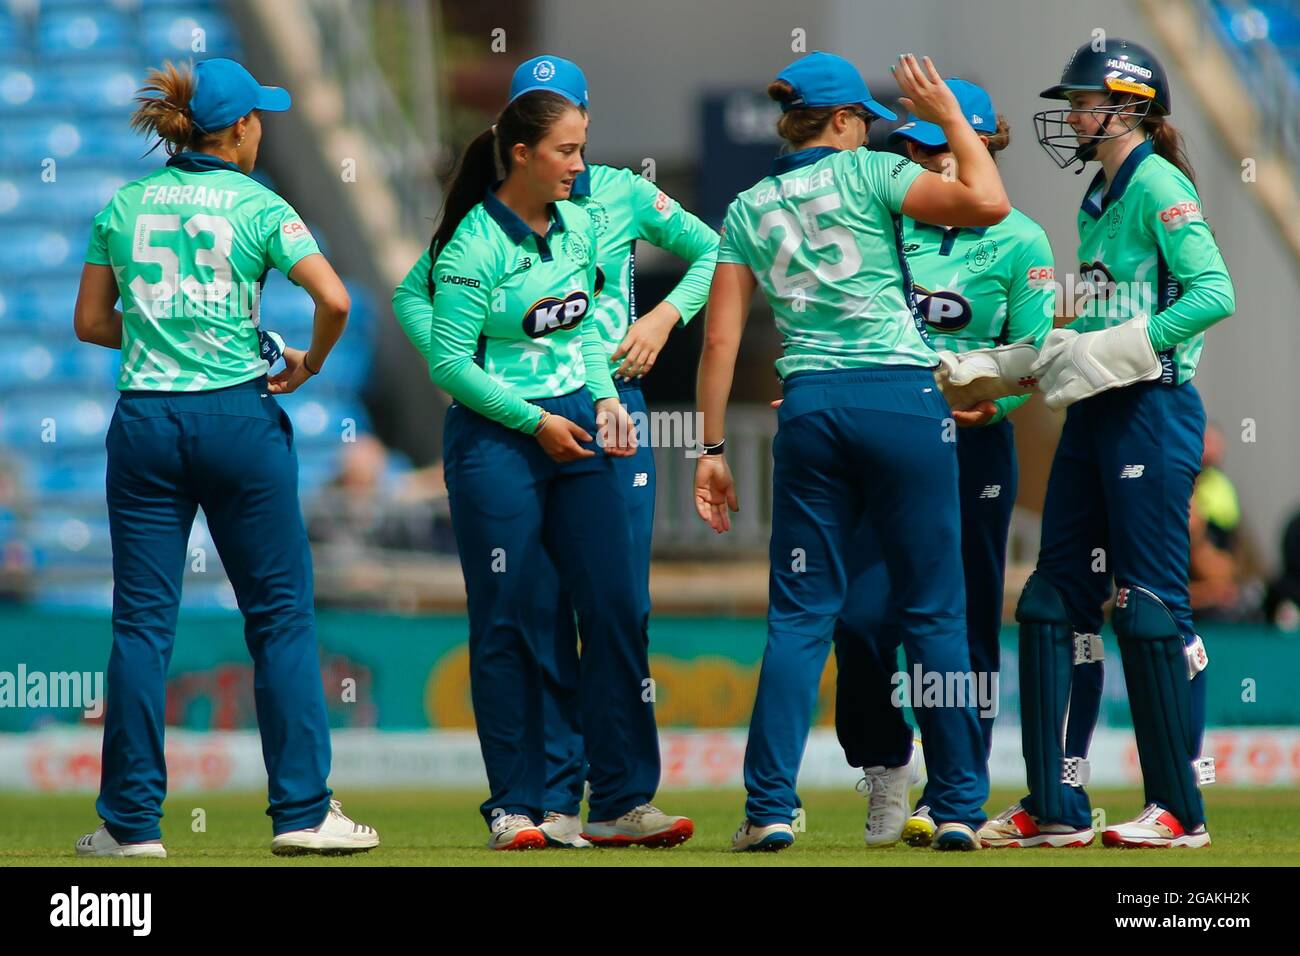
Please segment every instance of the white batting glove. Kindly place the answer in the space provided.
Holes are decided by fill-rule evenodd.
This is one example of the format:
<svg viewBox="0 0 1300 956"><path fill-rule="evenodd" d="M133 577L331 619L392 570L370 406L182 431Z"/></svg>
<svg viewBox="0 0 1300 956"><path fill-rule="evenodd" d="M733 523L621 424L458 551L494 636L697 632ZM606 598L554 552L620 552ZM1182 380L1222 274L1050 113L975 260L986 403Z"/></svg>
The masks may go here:
<svg viewBox="0 0 1300 956"><path fill-rule="evenodd" d="M944 350L939 352L940 364L935 373L936 379L951 407L957 409L968 408L980 402L1033 392L1036 381L1030 372L1039 354L1032 342L1022 342L989 349L979 349L959 354Z"/></svg>
<svg viewBox="0 0 1300 956"><path fill-rule="evenodd" d="M1117 326L1083 334L1067 329L1058 329L1049 333L1031 373L1039 379L1038 388L1045 393L1046 404L1053 409L1060 409L1103 391L1160 378L1162 366L1148 336L1148 316L1143 313Z"/></svg>

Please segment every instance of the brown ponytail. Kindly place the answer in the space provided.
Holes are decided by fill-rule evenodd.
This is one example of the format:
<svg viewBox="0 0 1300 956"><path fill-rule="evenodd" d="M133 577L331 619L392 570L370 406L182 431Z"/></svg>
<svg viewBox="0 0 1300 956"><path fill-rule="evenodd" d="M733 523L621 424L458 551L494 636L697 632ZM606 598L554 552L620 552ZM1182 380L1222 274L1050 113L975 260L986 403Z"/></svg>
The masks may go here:
<svg viewBox="0 0 1300 956"><path fill-rule="evenodd" d="M1151 140L1155 153L1176 167L1195 185L1195 175L1187 154L1184 140L1180 132L1161 115L1148 114L1142 121L1141 126Z"/></svg>
<svg viewBox="0 0 1300 956"><path fill-rule="evenodd" d="M178 66L166 60L162 67L151 69L135 98L138 105L130 120L132 130L148 135L156 135L164 142L169 155L197 148L211 138L194 127L188 104L194 93L195 83L190 65Z"/></svg>
<svg viewBox="0 0 1300 956"><path fill-rule="evenodd" d="M777 123L777 134L796 147L816 137L823 131L833 115L843 107L820 107L816 108L795 108L783 113ZM768 85L767 94L774 101L784 104L794 101L797 95L794 89L787 81L778 79Z"/></svg>

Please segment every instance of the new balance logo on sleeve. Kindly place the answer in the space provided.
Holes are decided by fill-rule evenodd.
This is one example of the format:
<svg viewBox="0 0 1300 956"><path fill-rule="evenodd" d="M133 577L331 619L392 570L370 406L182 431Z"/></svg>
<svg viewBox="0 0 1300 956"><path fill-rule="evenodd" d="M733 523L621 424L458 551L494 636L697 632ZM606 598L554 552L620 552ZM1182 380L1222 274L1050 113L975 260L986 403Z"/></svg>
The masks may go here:
<svg viewBox="0 0 1300 956"><path fill-rule="evenodd" d="M1132 464L1123 466L1119 477L1122 479L1131 478L1139 478L1143 476L1145 466L1142 464Z"/></svg>
<svg viewBox="0 0 1300 956"><path fill-rule="evenodd" d="M1000 497L1001 485L991 484L984 487L979 496L980 499L994 499Z"/></svg>

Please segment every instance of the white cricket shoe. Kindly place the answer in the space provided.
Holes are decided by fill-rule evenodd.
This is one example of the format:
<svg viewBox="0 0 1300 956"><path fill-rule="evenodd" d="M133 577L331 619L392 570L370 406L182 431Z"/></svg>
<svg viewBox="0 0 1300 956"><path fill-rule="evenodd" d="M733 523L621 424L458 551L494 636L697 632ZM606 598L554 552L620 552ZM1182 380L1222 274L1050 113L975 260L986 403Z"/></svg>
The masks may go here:
<svg viewBox="0 0 1300 956"><path fill-rule="evenodd" d="M1172 813L1154 803L1148 805L1136 819L1108 827L1103 831L1103 845L1107 847L1138 848L1157 848L1180 847L1197 848L1210 845L1211 841L1206 826L1202 824L1188 832Z"/></svg>
<svg viewBox="0 0 1300 956"><path fill-rule="evenodd" d="M538 827L542 832L548 846L562 848L592 848L594 844L582 836L582 828L579 816L562 814L555 811L547 811L543 821Z"/></svg>
<svg viewBox="0 0 1300 956"><path fill-rule="evenodd" d="M312 854L329 855L344 855L368 851L379 845L379 839L375 828L357 823L342 813L340 801L331 799L330 808L322 822L313 828L290 831L276 835L272 840L271 850L274 855L286 856Z"/></svg>
<svg viewBox="0 0 1300 956"><path fill-rule="evenodd" d="M1095 831L1090 827L1078 828L1065 824L1041 824L1018 802L988 822L979 830L979 840L985 848L1014 848L1045 847L1063 848L1088 846L1095 839Z"/></svg>
<svg viewBox="0 0 1300 956"><path fill-rule="evenodd" d="M694 830L692 821L685 817L667 815L651 804L646 803L638 806L613 821L593 822L589 820L581 835L596 845L610 847L641 846L657 848L676 846L690 839Z"/></svg>
<svg viewBox="0 0 1300 956"><path fill-rule="evenodd" d="M81 857L129 857L166 858L167 854L161 841L155 841L136 843L119 843L107 830L102 822L98 829L81 837L76 844L76 854Z"/></svg>
<svg viewBox="0 0 1300 956"><path fill-rule="evenodd" d="M980 840L975 831L965 824L957 822L946 822L939 825L935 832L932 844L934 849L940 851L971 851L980 849Z"/></svg>
<svg viewBox="0 0 1300 956"><path fill-rule="evenodd" d="M782 823L761 826L746 820L732 837L732 852L776 852L791 846L794 841L793 829L790 825Z"/></svg>
<svg viewBox="0 0 1300 956"><path fill-rule="evenodd" d="M520 814L501 814L493 819L490 827L491 835L487 844L489 849L504 851L539 849L547 845L546 835L528 816Z"/></svg>
<svg viewBox="0 0 1300 956"><path fill-rule="evenodd" d="M909 817L903 827L901 838L908 846L921 847L928 847L933 840L936 829L936 825L931 814L930 807L924 805L917 808Z"/></svg>
<svg viewBox="0 0 1300 956"><path fill-rule="evenodd" d="M883 766L863 768L864 775L855 788L868 799L868 814L865 829L865 842L868 847L882 847L892 845L900 839L908 817L909 793L912 777L911 763L890 769Z"/></svg>

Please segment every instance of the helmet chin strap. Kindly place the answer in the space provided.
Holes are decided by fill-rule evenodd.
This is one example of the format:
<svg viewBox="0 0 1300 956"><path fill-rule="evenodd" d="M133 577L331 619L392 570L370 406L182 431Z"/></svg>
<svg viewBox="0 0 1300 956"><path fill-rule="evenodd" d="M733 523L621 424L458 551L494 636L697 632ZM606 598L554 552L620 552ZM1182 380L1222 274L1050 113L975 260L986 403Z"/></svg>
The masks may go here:
<svg viewBox="0 0 1300 956"><path fill-rule="evenodd" d="M1082 163L1076 172L1076 176L1082 173L1087 163L1094 160L1102 135L1108 132L1109 124L1116 114L1107 112L1099 124L1099 128L1088 142L1080 144L1076 149L1076 155ZM1108 96L1102 105L1113 105L1114 96Z"/></svg>

